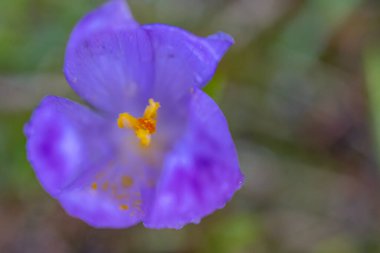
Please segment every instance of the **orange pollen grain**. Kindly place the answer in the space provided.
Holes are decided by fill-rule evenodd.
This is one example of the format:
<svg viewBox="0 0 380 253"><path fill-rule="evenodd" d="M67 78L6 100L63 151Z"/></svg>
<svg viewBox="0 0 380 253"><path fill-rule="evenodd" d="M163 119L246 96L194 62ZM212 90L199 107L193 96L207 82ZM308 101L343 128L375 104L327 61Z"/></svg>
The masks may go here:
<svg viewBox="0 0 380 253"><path fill-rule="evenodd" d="M125 204L122 204L119 206L120 210L125 211L129 209L129 206Z"/></svg>
<svg viewBox="0 0 380 253"><path fill-rule="evenodd" d="M133 179L131 177L127 176L122 176L121 181L122 185L124 188L128 188L132 186L133 184Z"/></svg>

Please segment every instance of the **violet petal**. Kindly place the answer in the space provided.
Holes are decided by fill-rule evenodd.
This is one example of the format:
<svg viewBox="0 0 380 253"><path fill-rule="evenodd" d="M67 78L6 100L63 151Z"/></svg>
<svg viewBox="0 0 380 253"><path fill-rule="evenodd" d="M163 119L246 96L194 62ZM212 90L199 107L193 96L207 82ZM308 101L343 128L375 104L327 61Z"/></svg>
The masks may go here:
<svg viewBox="0 0 380 253"><path fill-rule="evenodd" d="M177 145L166 157L162 173L157 185L155 198L144 221L145 226L152 228L180 228L189 222L198 223L201 218L224 206L241 186L243 182L243 176L240 172L236 150L223 114L213 100L200 90L196 90L192 101L190 118L184 136L178 140Z"/></svg>
<svg viewBox="0 0 380 253"><path fill-rule="evenodd" d="M176 103L181 99L183 95L187 95L192 87L204 87L212 77L220 60L229 47L233 44L233 39L229 35L222 33L218 33L205 38L199 37L179 28L171 26L159 24L152 25L145 25L141 27L149 34L152 42L154 54L154 68L155 72L154 81L154 93L159 101Z"/></svg>
<svg viewBox="0 0 380 253"><path fill-rule="evenodd" d="M126 4L121 0L113 0L84 17L75 28L71 35L66 51L64 70L67 81L80 97L97 108L115 114L126 111L139 114L148 100L150 87L152 83L153 67L153 56L151 44L149 38L133 19Z"/></svg>
<svg viewBox="0 0 380 253"><path fill-rule="evenodd" d="M103 118L81 105L64 98L49 96L44 98L39 106L34 112L29 123L25 127L25 134L27 137L27 152L28 158L31 163L40 182L46 191L54 197L58 195L67 187L71 184L82 174L87 170L93 168L93 164L98 164L112 154L106 123Z"/></svg>

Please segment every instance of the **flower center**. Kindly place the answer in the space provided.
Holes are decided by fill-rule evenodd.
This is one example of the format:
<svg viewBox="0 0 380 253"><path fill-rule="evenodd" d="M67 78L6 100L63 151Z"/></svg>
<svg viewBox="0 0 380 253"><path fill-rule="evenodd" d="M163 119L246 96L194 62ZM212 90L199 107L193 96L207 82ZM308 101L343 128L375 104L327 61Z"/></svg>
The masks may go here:
<svg viewBox="0 0 380 253"><path fill-rule="evenodd" d="M129 128L135 131L136 137L140 139L141 144L144 146L149 146L151 141L151 135L156 132L157 116L157 112L160 107L160 103L156 102L152 99L149 99L149 105L145 109L143 116L139 118L133 116L128 113L120 113L117 122L119 128Z"/></svg>

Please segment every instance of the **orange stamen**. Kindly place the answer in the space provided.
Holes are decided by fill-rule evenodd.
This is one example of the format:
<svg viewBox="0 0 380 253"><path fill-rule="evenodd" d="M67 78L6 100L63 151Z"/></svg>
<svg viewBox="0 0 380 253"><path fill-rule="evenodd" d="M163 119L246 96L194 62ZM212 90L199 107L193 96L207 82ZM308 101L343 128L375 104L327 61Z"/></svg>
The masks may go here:
<svg viewBox="0 0 380 253"><path fill-rule="evenodd" d="M155 133L156 129L157 119L157 112L160 107L160 103L156 102L152 99L149 99L149 104L146 108L142 117L138 118L133 116L128 113L120 113L117 122L119 128L129 128L135 131L136 136L140 139L141 144L144 146L149 146L151 141L151 135Z"/></svg>

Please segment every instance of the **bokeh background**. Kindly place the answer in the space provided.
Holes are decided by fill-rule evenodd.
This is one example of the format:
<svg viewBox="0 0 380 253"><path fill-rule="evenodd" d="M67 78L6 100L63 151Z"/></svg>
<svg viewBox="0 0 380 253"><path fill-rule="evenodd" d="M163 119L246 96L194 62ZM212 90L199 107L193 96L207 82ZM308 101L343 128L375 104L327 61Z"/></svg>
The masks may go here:
<svg viewBox="0 0 380 253"><path fill-rule="evenodd" d="M66 83L61 70L66 42L73 26L87 12L103 2L99 0L0 0L0 252L78 253L127 252L179 252L328 253L380 253L380 1L372 0L129 0L130 4L136 18L142 23L166 23L182 27L202 36L221 30L234 36L236 43L223 60L214 78L206 89L224 110L239 152L241 167L246 176L246 183L226 207L203 219L199 225L189 225L181 230L148 230L141 225L125 230L96 230L65 214L60 205L43 191L26 159L23 126L43 96L50 94L70 97L79 100Z"/></svg>

